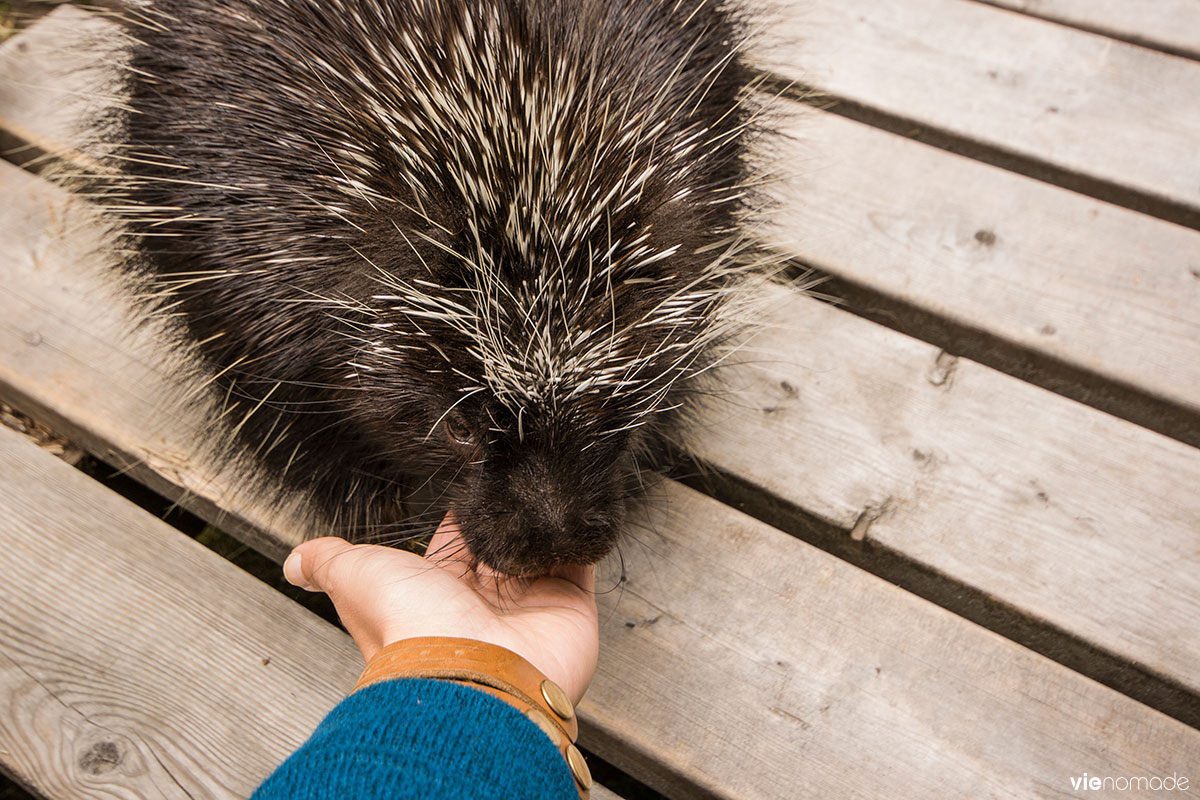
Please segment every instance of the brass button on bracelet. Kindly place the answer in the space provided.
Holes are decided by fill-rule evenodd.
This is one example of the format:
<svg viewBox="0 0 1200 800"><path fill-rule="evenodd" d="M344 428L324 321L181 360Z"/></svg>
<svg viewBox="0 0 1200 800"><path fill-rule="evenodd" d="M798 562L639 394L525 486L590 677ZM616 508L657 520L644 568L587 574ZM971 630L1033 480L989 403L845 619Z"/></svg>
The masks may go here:
<svg viewBox="0 0 1200 800"><path fill-rule="evenodd" d="M575 780L581 798L588 798L592 779L583 755L574 744L578 731L574 709L565 692L521 656L502 647L474 640L448 637L420 637L392 643L381 650L367 664L354 690L385 680L404 678L429 678L449 680L487 692L521 711L549 736L563 756Z"/></svg>

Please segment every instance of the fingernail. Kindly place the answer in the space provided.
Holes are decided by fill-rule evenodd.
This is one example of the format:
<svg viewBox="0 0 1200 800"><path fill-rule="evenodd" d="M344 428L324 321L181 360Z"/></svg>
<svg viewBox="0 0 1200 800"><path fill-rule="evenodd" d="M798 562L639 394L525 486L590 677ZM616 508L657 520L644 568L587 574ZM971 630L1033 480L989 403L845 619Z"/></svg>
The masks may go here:
<svg viewBox="0 0 1200 800"><path fill-rule="evenodd" d="M284 562L283 569L285 579L292 584L307 591L317 591L318 589L306 580L301 567L301 556L298 551L293 551Z"/></svg>

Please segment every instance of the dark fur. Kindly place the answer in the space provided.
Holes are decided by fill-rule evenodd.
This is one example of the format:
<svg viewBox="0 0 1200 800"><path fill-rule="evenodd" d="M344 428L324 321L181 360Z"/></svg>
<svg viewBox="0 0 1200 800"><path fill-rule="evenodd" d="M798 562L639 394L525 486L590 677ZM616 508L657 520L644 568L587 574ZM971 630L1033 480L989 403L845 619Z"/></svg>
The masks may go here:
<svg viewBox="0 0 1200 800"><path fill-rule="evenodd" d="M726 7L697 0L158 0L137 27L125 138L138 160L125 163L121 197L149 210L128 216L141 253L130 268L159 291L161 307L177 311L234 404L231 420L277 481L315 493L336 532L364 540L386 540L398 527L400 501L417 486L433 487L439 513L452 504L475 556L500 571L530 575L559 562L588 563L603 557L617 540L627 499L636 494L636 458L666 434L712 351L708 342L682 363L668 345L702 339L721 299L707 299L673 327L648 326L620 344L623 355L662 352L637 368L663 377L662 412L640 419L651 392L592 391L560 402L501 403L489 392L464 393L484 372L460 330L397 310L380 283L384 272L406 282L429 280L441 291L468 298L469 266L449 253L470 251L472 219L509 287L537 280L545 264L529 262L503 234L503 215L485 213L454 187L462 171L490 175L502 210L508 210L513 185L533 164L520 153L485 160L477 131L419 137L423 164L402 164L368 98L417 122L424 113L419 89L391 79L367 42L400 42L405 31L425 31L419 57L432 80L457 97L473 91L450 57L470 15L495 10L507 43L523 53L524 75L508 77L514 109L537 85L550 87L570 61L587 65L595 96L569 110L571 157L545 218L524 219L541 259L563 259L545 243L579 215L570 187L588 190L618 182L631 163L650 163L671 133L709 127L690 159L697 167L684 200L670 174L654 175L631 206L606 212L606 226L589 232L574 259L554 265L555 291L587 298L574 322L610 333L628 326L690 280L702 288L727 278L706 275L712 246L736 230L739 202L728 200L743 182L746 71L738 55L740 27ZM583 291L599 254L620 231L646 232L651 246L683 245L670 258L608 276L612 294ZM667 133L624 148L612 147L613 130L598 123L603 103L643 108L670 85L660 116ZM379 167L361 180L368 192L347 191L347 142ZM517 348L529 343L517 309L508 308L502 333ZM380 343L416 346L390 354L375 352ZM506 130L496 129L490 150L502 153ZM546 336L568 335L549 314ZM366 328L385 319L390 329Z"/></svg>

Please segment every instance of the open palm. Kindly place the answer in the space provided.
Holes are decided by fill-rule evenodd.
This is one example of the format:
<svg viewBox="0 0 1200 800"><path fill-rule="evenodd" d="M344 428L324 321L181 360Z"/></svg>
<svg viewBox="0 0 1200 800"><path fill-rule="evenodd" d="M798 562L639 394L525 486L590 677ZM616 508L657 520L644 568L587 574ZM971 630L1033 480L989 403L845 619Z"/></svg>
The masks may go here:
<svg viewBox="0 0 1200 800"><path fill-rule="evenodd" d="M565 690L574 703L582 697L595 670L598 651L598 616L594 595L594 567L568 566L557 568L552 574L532 579L502 578L475 566L453 522L448 517L432 540L424 556L376 545L353 545L342 539L330 537L312 540L297 547L283 567L289 582L310 590L327 592L366 660L389 643L420 636L447 636L473 639L505 647L525 658Z"/></svg>

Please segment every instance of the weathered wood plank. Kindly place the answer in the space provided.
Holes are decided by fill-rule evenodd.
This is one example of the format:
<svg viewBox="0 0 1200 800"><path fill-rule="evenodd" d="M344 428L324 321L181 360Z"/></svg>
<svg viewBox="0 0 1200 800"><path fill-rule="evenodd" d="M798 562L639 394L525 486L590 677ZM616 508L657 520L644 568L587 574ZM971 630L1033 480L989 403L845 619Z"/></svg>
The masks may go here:
<svg viewBox="0 0 1200 800"><path fill-rule="evenodd" d="M362 661L346 635L209 551L7 429L0 429L1 574L0 659L0 752L6 768L50 798L245 797L308 733L353 684Z"/></svg>
<svg viewBox="0 0 1200 800"><path fill-rule="evenodd" d="M684 747L697 733L670 722L704 716L710 739L692 756L716 760L693 763L691 768L714 772L725 797L819 798L1068 796L1073 762L1107 764L1137 736L1155 733L1156 721L1106 723L1108 712L1125 718L1128 699L1114 693L1093 694L1098 686L1019 647L778 532L678 486L667 486L648 524L628 553L629 578L611 618L604 619L601 676L590 696L599 703L619 682L629 739L642 736L646 746ZM764 788L759 771L781 762L794 765ZM656 675L679 681L676 689L663 695ZM1179 774L1194 767L1194 752L1183 751ZM1180 725L1184 747L1193 747L1193 729ZM675 638L682 627L694 630L694 642ZM1179 764L1177 755L1157 763Z"/></svg>
<svg viewBox="0 0 1200 800"><path fill-rule="evenodd" d="M789 134L772 147L781 177L770 187L777 203L761 234L780 249L822 269L954 321L1200 412L1200 232L1123 209L815 109L793 117Z"/></svg>
<svg viewBox="0 0 1200 800"><path fill-rule="evenodd" d="M1200 209L1200 161L1194 157L1200 129L1200 63L1161 53L967 0L793 0L781 6L778 23L764 28L761 45L750 54L757 66L826 93L1066 170L1123 186L1190 209Z"/></svg>
<svg viewBox="0 0 1200 800"><path fill-rule="evenodd" d="M776 193L782 198L768 233L782 248L822 267L930 311L1187 407L1200 407L1200 234L826 114L817 112L785 125L796 137L773 148L783 176ZM86 68L86 52L111 65L118 57L103 49L119 38L111 21L67 7L23 35L22 53L0 51L0 79L19 74L9 108L0 95L0 113L50 150L87 147L77 118L39 110L58 96L95 97L95 86L113 82L100 69ZM86 105L73 111L86 118Z"/></svg>
<svg viewBox="0 0 1200 800"><path fill-rule="evenodd" d="M6 612L0 623L0 764L50 798L243 798L300 742L355 682L362 662L348 636L153 517L5 429L0 429L0 509L3 513L0 598ZM601 786L595 798L619 800Z"/></svg>
<svg viewBox="0 0 1200 800"><path fill-rule="evenodd" d="M656 504L661 510L627 547L628 583L603 598L605 663L583 710L589 746L648 781L685 796L698 785L722 797L796 797L798 775L808 796L929 796L955 785L975 795L1035 796L1041 782L1061 781L1079 758L1120 769L1166 768L1200 743L1199 734L829 556L692 493L668 486ZM0 318L0 393L39 398L78 431L94 424L93 443L111 435L125 438L119 448L159 463L159 453L188 452L203 433L204 420L179 421L200 411L180 407L164 421L153 409L171 405L153 397L175 389L95 322L103 296L84 267L89 250L75 250L51 221L51 210L66 202L55 189L4 166L4 193L35 208L8 230L5 271L10 286ZM193 470L213 477L197 482L201 496L229 503L234 514L249 519L255 497L228 492L220 480L238 481L233 473L204 469L201 452L180 461L173 475L185 483ZM890 331L864 337L888 357L898 357ZM908 408L898 390L889 396L899 439ZM835 325L820 324L832 350L848 350ZM749 447L758 447L753 416L739 423ZM979 725L980 720L1014 720L1012 729ZM854 470L854 452L843 465L827 460L833 471ZM902 790L893 785L893 774L916 775ZM54 310L28 300L48 291ZM891 676L880 683L871 676L876 665ZM857 765L885 763L889 769L860 771ZM121 399L132 394L146 396L144 405ZM18 285L33 275L35 290ZM829 310L816 303L804 315ZM986 763L971 754L989 751Z"/></svg>
<svg viewBox="0 0 1200 800"><path fill-rule="evenodd" d="M1056 727L1067 731L1067 739L1058 741L1073 760L1081 751L1106 764L1117 764L1106 752L1097 756L1101 735L1082 733L1090 726L1101 726L1101 717L1081 715L1073 704L1068 708L1068 719L1048 719L1044 716L1022 717L1031 701L1038 709L1050 696L1085 696L1093 711L1104 709L1106 719L1117 703L1117 717L1125 721L1130 708L1139 709L1140 721L1117 727L1137 731L1131 738L1188 730L1046 662L985 633L891 588L892 594L878 595L880 583L831 559L813 564L792 560L790 547L804 547L785 538L769 541L755 561L741 562L742 549L753 550L765 528L714 512L713 531L703 532L708 512L688 511L685 519L670 526L655 523L658 533L638 536L649 543L642 552L646 563L631 571L630 585L619 598L623 604L606 619L606 642L628 640L631 631L645 631L655 646L615 650L616 674L599 679L588 708L589 734L621 745L611 750L626 761L653 760L663 747L678 748L657 769L692 775L702 785L718 785L721 793L749 787L763 796L797 796L795 784L779 764L796 764L794 727L780 727L779 722L746 714L745 709L782 708L779 718L797 709L776 703L777 695L802 701L825 695L838 695L836 688L848 685L869 695L876 687L867 680L855 684L856 668L887 656L905 662L896 686L889 685L885 694L864 700L853 693L852 703L883 704L883 715L877 705L838 706L846 715L838 718L834 731L817 725L817 744L803 738L804 752L817 764L832 764L837 775L818 774L812 786L801 787L801 792L811 791L811 796L877 796L885 791L895 796L895 787L883 769L874 776L845 775L863 763L897 767L903 775L920 774L908 790L915 797L957 790L976 795L1038 795L1037 781L1067 783L1060 775L1069 775L1074 768L1061 759L1052 772L1033 778L1028 770L1039 769L1056 758L1041 739ZM67 316L65 331L74 324L75 332L61 337L41 332L23 343L28 330L4 338L0 353L49 344L40 362L53 361L56 349L94 346L77 321L93 312L98 300L72 302L67 296L71 289L88 289L78 281L68 281L65 295L59 286L55 306ZM999 740L1012 741L1012 731L978 730L974 722L963 731L963 720L977 714L989 721L1013 717L1007 699L1014 689L996 687L995 663L1003 664L1013 683L1027 682L1046 688L1048 695L1022 701L1016 731L1022 737L993 762L977 767L975 754ZM862 624L873 619L890 634L881 640L869 623L866 635L884 650L864 653L844 650L845 630ZM758 659L768 641L774 646L777 626L789 627L777 650L797 657L801 670L774 673L770 662ZM944 705L940 687L936 704L920 688L948 683L958 688L958 679L950 676L967 675L966 682L987 696L981 699L971 694ZM811 607L832 615L831 603L842 616L825 617L826 622L815 623L816 653L825 659L841 654L835 661L806 661L812 641L796 642L795 637L814 634L808 627L795 631L796 619L808 620ZM104 373L94 365L107 359L85 356L58 374L83 371L86 386L104 386L93 381ZM51 245L35 231L39 271L44 272L56 260L72 256L68 247L55 256ZM815 595L783 583L785 577L794 582L797 575L824 574L826 563L834 564L826 582L816 582ZM1121 751L1120 764L1165 765L1166 761L1150 761L1125 749L1130 745L1120 736L1117 742L1103 745ZM727 753L753 753L764 729L768 742L759 756L773 763L761 765L748 756L731 767ZM1012 760L1023 764L1015 793L1000 772ZM781 606L780 619L762 620L761 608L774 607L780 595L801 600ZM769 591L742 589L748 576L775 575L768 584ZM674 679L679 670L702 672L666 686L650 680L653 675L669 674ZM942 653L946 641L980 659L974 666L961 664L962 655ZM162 378L149 369L142 392L163 389ZM943 759L957 766L951 771L926 775L930 752L939 771ZM695 665L710 660L732 669L720 669L717 674L695 670ZM682 493L681 505L703 509L713 504ZM899 716L900 727L876 732L874 726ZM626 681L632 674L649 682L619 683L605 690L603 680ZM800 698L773 689L795 685L804 687ZM698 536L704 549L689 552L687 536ZM913 661L932 666L932 673L915 674ZM121 352L121 347L101 342L98 352ZM1046 678L1038 665L1071 678ZM931 623L928 614L942 615L953 623ZM32 371L55 369L55 365L30 363ZM210 481L204 484L210 497L221 489ZM923 629L936 634L937 646L919 632ZM835 350L844 343L835 337L825 343ZM697 575L703 575L703 595L697 595ZM1182 752L1176 743L1157 753ZM719 531L726 539L713 543L708 539ZM184 474L199 466L191 462L180 469ZM1040 758L1032 760L1024 749L1036 750ZM687 654L687 668L679 665L680 654ZM142 410L151 412L158 403L152 402ZM142 433L153 439L152 425ZM152 456L156 447L145 447L143 451ZM831 455L825 466L838 466ZM1194 748L1195 743L1184 738L1183 745ZM41 204L53 206L53 201L43 197ZM787 320L794 335L796 320ZM55 399L39 393L52 406ZM675 639L678 629L689 635ZM665 614L652 624L645 625L661 613ZM960 774L968 783L955 783ZM775 442L759 451L770 452ZM838 746L825 749L826 740ZM68 420L70 408L60 414ZM771 685L763 694L763 681ZM882 351L891 352L885 340ZM0 319L8 320L8 308Z"/></svg>
<svg viewBox="0 0 1200 800"><path fill-rule="evenodd" d="M0 46L0 128L34 149L15 152L15 161L44 154L68 158L76 168L93 169L107 149L91 132L98 112L119 102L118 66L125 61L121 45L126 40L118 26L102 12L86 12L74 6L62 6Z"/></svg>
<svg viewBox="0 0 1200 800"><path fill-rule="evenodd" d="M1126 0L982 0L985 2L1149 46L1200 59L1200 11L1193 0L1140 0L1133 2Z"/></svg>
<svg viewBox="0 0 1200 800"><path fill-rule="evenodd" d="M955 579L1200 693L1200 492L1200 454L1198 450L814 301L779 289L779 299L752 344L753 363L731 375L731 393L715 404L706 426L694 436L694 451L713 464L845 529L850 529Z"/></svg>
<svg viewBox="0 0 1200 800"><path fill-rule="evenodd" d="M720 797L927 797L954 789L974 796L1038 797L1089 763L1120 772L1177 772L1200 744L1200 734L806 545L681 487L667 484L640 533L624 586L601 597L605 649L599 674L582 708L589 739L605 745L615 738L688 775ZM159 785L206 797L243 795L312 725L353 679L359 663L346 639L242 573L10 432L0 432L0 509L6 544L1 553L4 651L17 668L7 672L11 698L45 697L37 709L21 708L0 742L18 775L63 797L95 796L87 781L110 780L121 786L145 769L157 783L139 782L136 796L158 796ZM64 716L102 726L89 737L57 725ZM48 714L58 735L44 741L27 717ZM69 783L72 771L55 767L65 751L82 787ZM694 790L675 784L677 797Z"/></svg>

